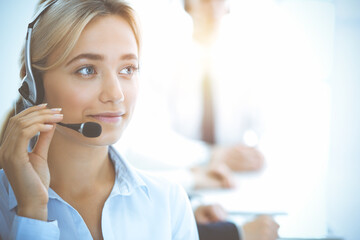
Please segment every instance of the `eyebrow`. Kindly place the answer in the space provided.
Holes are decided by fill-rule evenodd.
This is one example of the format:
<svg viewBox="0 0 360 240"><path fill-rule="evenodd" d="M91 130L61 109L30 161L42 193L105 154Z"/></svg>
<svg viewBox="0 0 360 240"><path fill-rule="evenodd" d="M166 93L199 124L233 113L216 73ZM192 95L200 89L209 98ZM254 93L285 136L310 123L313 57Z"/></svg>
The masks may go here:
<svg viewBox="0 0 360 240"><path fill-rule="evenodd" d="M66 65L67 66L76 61L80 59L100 60L102 60L105 58L102 55L89 53L85 53L77 56L70 60ZM122 55L120 59L123 60L136 60L138 59L136 55L131 53L130 54L126 54Z"/></svg>
<svg viewBox="0 0 360 240"><path fill-rule="evenodd" d="M122 55L120 59L123 60L138 60L137 56L134 54L131 53L129 54Z"/></svg>
<svg viewBox="0 0 360 240"><path fill-rule="evenodd" d="M80 60L78 59L83 59L98 60L102 60L105 58L102 56L97 54L85 53L83 54L81 54L75 57L69 61L66 65L67 66L74 62L75 61Z"/></svg>

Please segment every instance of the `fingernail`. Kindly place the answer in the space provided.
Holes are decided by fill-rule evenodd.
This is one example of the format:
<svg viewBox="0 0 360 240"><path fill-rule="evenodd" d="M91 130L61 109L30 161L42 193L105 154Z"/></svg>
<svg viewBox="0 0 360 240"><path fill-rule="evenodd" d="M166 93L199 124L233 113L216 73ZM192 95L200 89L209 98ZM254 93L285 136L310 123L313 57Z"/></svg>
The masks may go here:
<svg viewBox="0 0 360 240"><path fill-rule="evenodd" d="M39 104L38 107L43 107L47 106L48 103L41 103L43 104Z"/></svg>
<svg viewBox="0 0 360 240"><path fill-rule="evenodd" d="M45 129L48 129L49 130L53 128L53 125L51 124L45 124Z"/></svg>
<svg viewBox="0 0 360 240"><path fill-rule="evenodd" d="M58 112L62 110L62 108L52 108L51 111Z"/></svg>
<svg viewBox="0 0 360 240"><path fill-rule="evenodd" d="M63 116L63 114L55 114L54 113L53 118L62 118Z"/></svg>

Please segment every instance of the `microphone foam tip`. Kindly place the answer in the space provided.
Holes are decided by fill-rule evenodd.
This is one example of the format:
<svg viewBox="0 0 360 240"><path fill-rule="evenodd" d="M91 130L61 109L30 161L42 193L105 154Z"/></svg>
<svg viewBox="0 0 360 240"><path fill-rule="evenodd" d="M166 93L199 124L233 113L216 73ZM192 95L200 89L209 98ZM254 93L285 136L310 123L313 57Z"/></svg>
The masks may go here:
<svg viewBox="0 0 360 240"><path fill-rule="evenodd" d="M100 124L93 122L86 122L83 127L82 134L87 137L94 138L100 136L102 131L102 128Z"/></svg>

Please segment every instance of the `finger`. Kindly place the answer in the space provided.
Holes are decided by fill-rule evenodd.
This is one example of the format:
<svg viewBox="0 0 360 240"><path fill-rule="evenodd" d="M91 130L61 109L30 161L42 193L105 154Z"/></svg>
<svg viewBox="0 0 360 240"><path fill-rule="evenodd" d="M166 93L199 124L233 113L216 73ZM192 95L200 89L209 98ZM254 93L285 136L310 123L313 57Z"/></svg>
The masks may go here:
<svg viewBox="0 0 360 240"><path fill-rule="evenodd" d="M56 109L43 109L38 111L34 111L25 116L19 117L20 116L15 116L10 119L5 131L3 139L3 142L7 141L7 137L13 138L17 135L16 132L20 130L21 131L26 128L36 123L49 123L58 122L62 120L63 116L58 112L62 110L58 108Z"/></svg>
<svg viewBox="0 0 360 240"><path fill-rule="evenodd" d="M225 188L234 188L236 184L235 185L235 181L231 172L229 171L225 174L221 175L221 177L219 176L221 183L222 187Z"/></svg>
<svg viewBox="0 0 360 240"><path fill-rule="evenodd" d="M232 188L236 186L235 181L233 177L232 173L226 165L225 164L223 165L218 166L218 168L210 170L215 177L220 181L221 185L221 187L226 188Z"/></svg>
<svg viewBox="0 0 360 240"><path fill-rule="evenodd" d="M211 169L209 172L220 184L220 186L224 188L228 188L229 186L228 173L225 172L224 169L220 168L215 169Z"/></svg>
<svg viewBox="0 0 360 240"><path fill-rule="evenodd" d="M215 218L216 216L216 221L222 221L226 219L227 215L226 211L219 205L217 204L213 206L213 211Z"/></svg>
<svg viewBox="0 0 360 240"><path fill-rule="evenodd" d="M55 127L51 124L43 124L40 123L29 126L28 128L23 129L17 139L19 148L17 149L26 149L27 151L29 140L33 137L39 132L46 132L50 131Z"/></svg>
<svg viewBox="0 0 360 240"><path fill-rule="evenodd" d="M43 159L47 159L48 151L51 140L55 131L55 126L53 123L53 128L50 130L45 132L41 132L39 136L38 140L33 150L33 153L39 156Z"/></svg>
<svg viewBox="0 0 360 240"><path fill-rule="evenodd" d="M204 209L204 214L210 222L214 222L219 221L219 217L218 217L216 212L215 207L214 205L206 205L208 206L204 206L203 211Z"/></svg>
<svg viewBox="0 0 360 240"><path fill-rule="evenodd" d="M36 123L55 123L61 121L63 117L63 114L60 114L61 110L60 108L57 108L53 109L44 109L39 111L33 112L17 120L18 124L22 127L27 127Z"/></svg>
<svg viewBox="0 0 360 240"><path fill-rule="evenodd" d="M224 188L234 188L236 187L236 183L233 177L231 176L227 176L229 177L224 178L222 182L223 189Z"/></svg>
<svg viewBox="0 0 360 240"><path fill-rule="evenodd" d="M13 141L21 141L20 149L27 149L28 141L39 132L46 132L50 130L54 127L53 124L46 124L51 123L62 121L63 115L58 113L57 112L62 110L53 111L47 108L47 110L43 110L43 114L39 114L39 113L31 118L30 117L16 120L18 122L11 128L17 128L16 131L20 131L18 134L18 139L14 139ZM15 136L17 134L11 134Z"/></svg>
<svg viewBox="0 0 360 240"><path fill-rule="evenodd" d="M42 103L44 104L41 104L27 108L16 115L17 116L21 117L26 115L32 112L37 111L41 109L45 109L47 107L47 103Z"/></svg>
<svg viewBox="0 0 360 240"><path fill-rule="evenodd" d="M203 224L209 223L210 221L206 213L206 210L207 206L202 206L198 207L195 211L195 214L196 222Z"/></svg>
<svg viewBox="0 0 360 240"><path fill-rule="evenodd" d="M50 130L54 127L51 125L40 124L42 126L33 126L30 128L28 128L9 136L9 138L6 143L3 143L2 146L5 150L2 154L3 158L2 164L5 169L5 165L10 168L13 165L22 165L28 162L28 144L31 137L35 135L38 131L45 132Z"/></svg>

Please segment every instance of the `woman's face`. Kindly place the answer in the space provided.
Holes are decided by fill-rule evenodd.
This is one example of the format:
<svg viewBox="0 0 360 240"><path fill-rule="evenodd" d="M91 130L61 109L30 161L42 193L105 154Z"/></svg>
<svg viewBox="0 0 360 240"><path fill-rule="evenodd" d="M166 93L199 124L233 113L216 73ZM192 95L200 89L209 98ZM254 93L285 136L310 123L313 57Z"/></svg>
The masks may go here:
<svg viewBox="0 0 360 240"><path fill-rule="evenodd" d="M73 130L58 125L55 134L59 134L70 139L96 145L110 145L118 140L129 121L135 105L138 91L138 49L134 35L128 23L121 16L111 15L97 18L90 22L83 31L76 45L62 65L45 73L43 78L45 93L45 100L49 107L61 107L64 117L62 122L69 123L98 122L102 127L102 134L96 138L87 138ZM50 56L49 62L54 61L60 53L55 53Z"/></svg>

